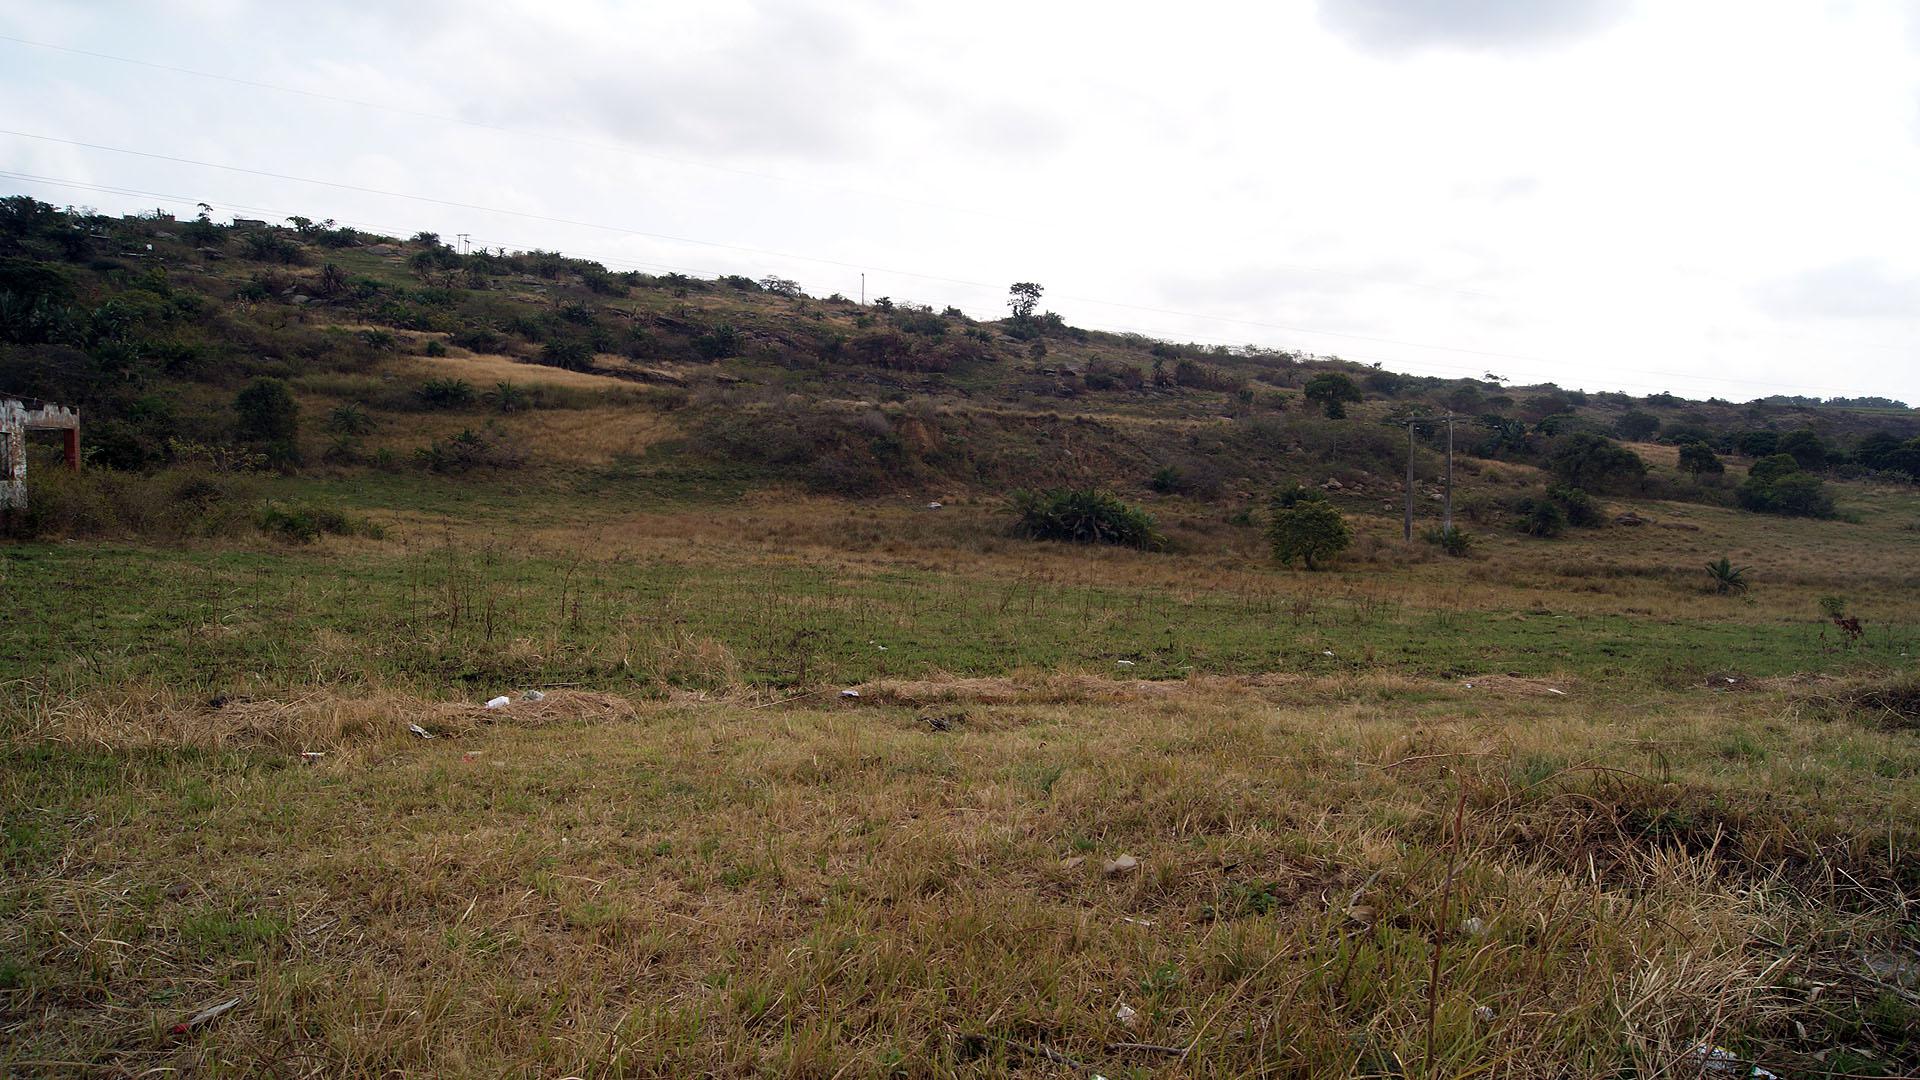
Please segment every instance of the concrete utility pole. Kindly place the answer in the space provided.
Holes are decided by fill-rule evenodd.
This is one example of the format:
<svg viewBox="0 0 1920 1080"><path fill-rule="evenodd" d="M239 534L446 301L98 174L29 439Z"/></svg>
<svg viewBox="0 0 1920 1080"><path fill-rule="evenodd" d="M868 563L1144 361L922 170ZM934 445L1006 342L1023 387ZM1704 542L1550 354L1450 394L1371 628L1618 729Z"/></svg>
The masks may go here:
<svg viewBox="0 0 1920 1080"><path fill-rule="evenodd" d="M1454 422L1469 418L1449 414L1437 417L1409 417L1401 421L1407 426L1409 441L1407 472L1405 491L1405 513L1403 529L1405 539L1411 541L1415 492L1415 452L1416 448L1415 429L1417 425L1445 423L1447 436L1445 462L1443 506L1443 530L1453 529L1452 508L1452 469Z"/></svg>
<svg viewBox="0 0 1920 1080"><path fill-rule="evenodd" d="M866 275L863 271L860 275L860 305L864 307L866 303L865 297L866 295Z"/></svg>
<svg viewBox="0 0 1920 1080"><path fill-rule="evenodd" d="M1414 424L1409 420L1407 427L1409 442L1405 488L1405 504L1404 539L1410 542L1412 538L1412 528L1415 484L1415 437Z"/></svg>

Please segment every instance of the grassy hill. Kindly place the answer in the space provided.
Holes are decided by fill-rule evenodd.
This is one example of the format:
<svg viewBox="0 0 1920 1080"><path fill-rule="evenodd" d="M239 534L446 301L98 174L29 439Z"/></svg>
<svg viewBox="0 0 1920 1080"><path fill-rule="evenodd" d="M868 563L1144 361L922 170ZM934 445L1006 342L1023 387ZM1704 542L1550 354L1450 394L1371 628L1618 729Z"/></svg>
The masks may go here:
<svg viewBox="0 0 1920 1080"><path fill-rule="evenodd" d="M89 468L69 476L37 445L29 510L10 516L0 576L0 1071L12 1075L1058 1076L1696 1075L1713 1047L1782 1075L1907 1076L1920 1070L1920 730L1915 413L1876 402L1725 404L1414 378L1321 357L1189 346L1067 327L1040 311L999 321L804 296L786 283L624 275L549 253L476 254L334 228L75 216L14 199L0 213L0 390L81 406ZM1467 550L1401 537L1407 415L1458 411L1455 507ZM1012 491L1103 488L1152 515L1157 549L1028 539L1013 530ZM1353 542L1317 572L1276 563L1265 531L1294 484L1339 511ZM1415 493L1421 533L1440 519L1441 434L1420 432ZM1722 590L1705 569L1723 556L1748 575Z"/></svg>

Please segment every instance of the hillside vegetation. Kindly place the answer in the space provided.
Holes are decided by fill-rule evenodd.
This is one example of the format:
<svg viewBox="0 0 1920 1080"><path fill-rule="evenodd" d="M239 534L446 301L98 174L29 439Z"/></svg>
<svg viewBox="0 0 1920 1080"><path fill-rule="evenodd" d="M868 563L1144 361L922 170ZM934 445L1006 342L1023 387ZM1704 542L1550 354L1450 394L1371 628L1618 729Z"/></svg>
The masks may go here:
<svg viewBox="0 0 1920 1080"><path fill-rule="evenodd" d="M809 295L787 280L634 275L546 252L459 254L433 237L374 237L325 223L108 218L0 200L0 391L80 406L86 469L72 475L36 440L27 509L6 515L0 592L0 1074L21 1075L780 1077L1697 1076L1910 1076L1920 1072L1920 562L1920 417L1895 401L1694 401L1405 376L1324 356L1182 344L1073 328L1045 310L1045 283L1016 283L1006 319ZM1442 529L1444 426L1416 425L1415 537L1402 537L1408 417L1455 414L1454 529Z"/></svg>

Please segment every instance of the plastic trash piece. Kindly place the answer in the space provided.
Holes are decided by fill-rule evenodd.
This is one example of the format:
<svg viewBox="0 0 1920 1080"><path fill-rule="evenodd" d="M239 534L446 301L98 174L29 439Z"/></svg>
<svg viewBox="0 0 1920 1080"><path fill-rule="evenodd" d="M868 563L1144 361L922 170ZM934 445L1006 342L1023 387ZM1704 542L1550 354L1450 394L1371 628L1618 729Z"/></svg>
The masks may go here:
<svg viewBox="0 0 1920 1080"><path fill-rule="evenodd" d="M1491 1023L1496 1017L1495 1010L1489 1006L1483 1005L1476 1007L1473 1011L1474 1017L1482 1023Z"/></svg>
<svg viewBox="0 0 1920 1080"><path fill-rule="evenodd" d="M525 694L523 700L530 702L537 702L542 701L547 697L541 690L531 690Z"/></svg>
<svg viewBox="0 0 1920 1080"><path fill-rule="evenodd" d="M1326 650L1322 649L1322 655L1328 657L1334 657L1335 654L1330 650Z"/></svg>
<svg viewBox="0 0 1920 1080"><path fill-rule="evenodd" d="M932 510L938 510L943 508L943 503L936 501L927 503L927 509Z"/></svg>
<svg viewBox="0 0 1920 1080"><path fill-rule="evenodd" d="M304 751L300 754L302 766L314 766L318 764L320 759L326 756L325 752Z"/></svg>
<svg viewBox="0 0 1920 1080"><path fill-rule="evenodd" d="M425 739L432 739L437 737L417 723L409 723L408 728L411 733L420 738Z"/></svg>
<svg viewBox="0 0 1920 1080"><path fill-rule="evenodd" d="M1128 667L1135 666L1136 662L1131 660L1121 659L1116 661L1116 665L1121 666L1126 666Z"/></svg>
<svg viewBox="0 0 1920 1080"><path fill-rule="evenodd" d="M489 700L485 704L485 708L490 709L499 709L504 708L511 704L511 700L508 696L502 695Z"/></svg>
<svg viewBox="0 0 1920 1080"><path fill-rule="evenodd" d="M242 999L236 996L203 1009L184 1021L176 1024L170 1031L174 1034L184 1034L215 1019L239 1005Z"/></svg>
<svg viewBox="0 0 1920 1080"><path fill-rule="evenodd" d="M1123 854L1106 863L1102 872L1109 877L1115 877L1131 873L1137 869L1139 865L1138 860L1130 854Z"/></svg>
<svg viewBox="0 0 1920 1080"><path fill-rule="evenodd" d="M1115 1018L1122 1024L1130 1028L1136 1024L1138 1017L1138 1011L1122 1001L1115 1010Z"/></svg>
<svg viewBox="0 0 1920 1080"><path fill-rule="evenodd" d="M1750 1067L1737 1055L1725 1048L1701 1042L1694 1049L1691 1056L1699 1062L1701 1073L1706 1076L1721 1077L1745 1077L1749 1080L1778 1080L1777 1075L1756 1065Z"/></svg>
<svg viewBox="0 0 1920 1080"><path fill-rule="evenodd" d="M843 689L840 693L840 697L850 699L858 699L861 695L857 690L849 688L850 689Z"/></svg>

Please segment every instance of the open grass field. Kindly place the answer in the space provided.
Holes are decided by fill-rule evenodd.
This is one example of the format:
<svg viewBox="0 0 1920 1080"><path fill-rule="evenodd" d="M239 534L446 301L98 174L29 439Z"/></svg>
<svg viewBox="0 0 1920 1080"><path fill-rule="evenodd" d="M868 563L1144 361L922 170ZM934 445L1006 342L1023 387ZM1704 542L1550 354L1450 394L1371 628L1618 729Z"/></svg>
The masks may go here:
<svg viewBox="0 0 1920 1080"><path fill-rule="evenodd" d="M1652 521L1545 542L1489 536L1468 560L1402 546L1385 516L1359 516L1355 551L1328 573L1292 573L1262 560L1259 530L1226 523L1217 505L1158 505L1177 550L1159 555L1013 541L997 501L964 497L941 509L748 494L689 503L685 478L629 460L516 486L375 475L272 482L274 499L330 498L376 520L385 534L290 547L266 541L36 543L0 548L4 885L0 887L0 1072L31 1076L1699 1076L1704 1045L1789 1076L1898 1076L1920 1072L1920 750L1912 669L1920 644L1919 502L1909 489L1847 487L1850 522L1774 521L1700 505L1624 503ZM1756 567L1748 596L1713 595L1700 565L1723 554ZM1849 643L1820 614L1831 595L1864 620L1865 637ZM175 1032L201 1008L238 998L231 1011Z"/></svg>

